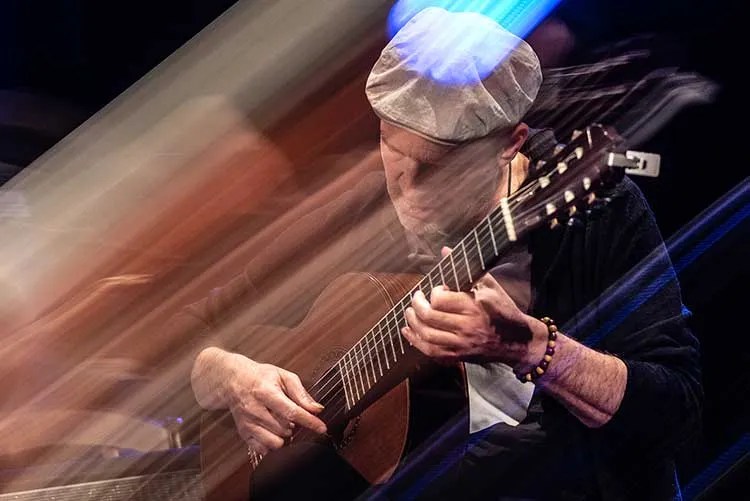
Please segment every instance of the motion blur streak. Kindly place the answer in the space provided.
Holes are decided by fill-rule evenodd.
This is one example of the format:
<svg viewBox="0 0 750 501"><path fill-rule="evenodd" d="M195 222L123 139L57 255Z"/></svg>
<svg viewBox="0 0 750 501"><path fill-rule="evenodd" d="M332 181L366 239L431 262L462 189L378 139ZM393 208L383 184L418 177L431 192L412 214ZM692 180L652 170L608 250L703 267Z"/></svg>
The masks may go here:
<svg viewBox="0 0 750 501"><path fill-rule="evenodd" d="M334 234L341 220L322 221L293 236L286 229L320 207L334 203L380 167L377 146L377 122L367 108L363 81L384 43L384 28L391 1L242 1L1 189L4 198L26 206L21 210L0 210L0 373L5 389L0 409L0 469L30 464L54 464L56 485L84 476L105 458L123 455L125 451L160 451L177 445L170 431L176 415L183 418L181 433L186 440L194 433L197 414L190 395L189 369L204 332L186 332L181 322L190 320L192 309L181 309L207 295L214 310L228 309L210 291L229 282L224 294L249 304L241 314L216 329L210 343L241 344L245 326L283 318L289 325L300 320L317 294L349 258L365 255L374 262L387 256L388 239L376 238L364 249L347 248L341 239L311 251L321 228ZM529 123L563 130L608 118L653 96L648 91L633 97L627 85L596 94L587 92L605 77L612 65L603 64L551 71L546 95L531 112ZM675 87L684 88L674 72L660 73L670 92L657 108L674 112ZM7 492L24 488L29 480L20 475L1 486ZM359 231L372 231L380 222L376 213ZM540 21L540 17L516 27L521 33ZM262 252L280 239L279 253Z"/></svg>

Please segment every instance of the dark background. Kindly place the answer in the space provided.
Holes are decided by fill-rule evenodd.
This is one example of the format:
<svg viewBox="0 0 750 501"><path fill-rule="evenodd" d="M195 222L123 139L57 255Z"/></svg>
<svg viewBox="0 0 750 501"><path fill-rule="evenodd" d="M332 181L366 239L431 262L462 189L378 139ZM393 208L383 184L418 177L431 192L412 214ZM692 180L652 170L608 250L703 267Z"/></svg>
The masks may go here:
<svg viewBox="0 0 750 501"><path fill-rule="evenodd" d="M235 2L228 0L177 0L110 2L84 0L35 1L7 0L0 3L0 92L4 92L0 107L15 106L14 94L32 95L37 106L50 112L49 123L43 119L31 124L5 123L0 109L0 183L5 181L137 80ZM695 71L717 82L721 89L714 104L684 109L641 149L659 152L663 160L661 178L637 180L650 201L666 239L672 235L747 176L743 123L744 96L739 75L746 58L746 44L739 41L742 30L739 2L694 0L638 0L634 1L568 0L553 14L567 24L576 37L577 45L567 62L584 61L595 47L638 33L655 33L677 47L675 59L685 71ZM693 326L702 343L706 402L701 443L683 455L681 476L686 483L748 432L750 371L746 316L748 272L748 225L745 221L682 273L685 302L694 313Z"/></svg>

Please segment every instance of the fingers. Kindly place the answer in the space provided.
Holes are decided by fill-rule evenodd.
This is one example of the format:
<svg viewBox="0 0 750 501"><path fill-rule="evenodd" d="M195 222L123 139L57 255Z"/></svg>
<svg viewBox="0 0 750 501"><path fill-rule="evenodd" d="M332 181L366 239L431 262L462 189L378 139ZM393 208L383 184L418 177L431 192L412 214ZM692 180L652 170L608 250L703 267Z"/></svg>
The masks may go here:
<svg viewBox="0 0 750 501"><path fill-rule="evenodd" d="M308 411L316 414L323 410L324 406L315 401L311 395L306 391L299 377L293 373L279 368L279 372L284 389L291 399Z"/></svg>
<svg viewBox="0 0 750 501"><path fill-rule="evenodd" d="M241 437L249 447L259 454L265 454L272 450L281 448L284 444L284 439L276 435L259 425L252 423L245 423L238 426L238 431Z"/></svg>
<svg viewBox="0 0 750 501"><path fill-rule="evenodd" d="M459 355L452 347L433 344L425 340L411 327L403 327L401 330L402 335L406 338L409 343L425 355L436 361L451 364L459 360Z"/></svg>
<svg viewBox="0 0 750 501"><path fill-rule="evenodd" d="M455 313L462 314L476 312L477 308L471 295L464 292L454 292L449 290L444 286L439 286L432 289L429 304L433 309L448 313ZM424 298L424 294L418 290L413 296Z"/></svg>
<svg viewBox="0 0 750 501"><path fill-rule="evenodd" d="M418 315L415 308L406 308L405 315L409 328L414 331L417 339L424 342L445 347L454 347L463 345L462 340L453 330L446 330L452 328L453 322L447 321L443 321L444 325L449 326L446 328L442 328L433 323L428 323ZM429 317L436 318L432 316L441 312L433 312Z"/></svg>
<svg viewBox="0 0 750 501"><path fill-rule="evenodd" d="M297 424L322 434L326 432L326 424L313 414L321 411L324 407L317 403L304 388L298 376L290 372L268 364L256 364L251 371L244 372L231 408L238 431L250 448L262 454L282 446L287 438L291 437Z"/></svg>
<svg viewBox="0 0 750 501"><path fill-rule="evenodd" d="M276 416L282 420L302 426L321 434L326 432L326 425L318 418L294 401L282 391L266 392L258 396L259 400Z"/></svg>
<svg viewBox="0 0 750 501"><path fill-rule="evenodd" d="M457 314L444 311L434 308L421 291L417 291L412 298L412 307L406 310L413 309L413 311L420 320L430 326L443 331L454 332L461 324L465 319L464 315Z"/></svg>
<svg viewBox="0 0 750 501"><path fill-rule="evenodd" d="M253 415L255 422L276 435L283 438L287 438L291 437L295 424L281 416L275 414L263 405L258 405Z"/></svg>

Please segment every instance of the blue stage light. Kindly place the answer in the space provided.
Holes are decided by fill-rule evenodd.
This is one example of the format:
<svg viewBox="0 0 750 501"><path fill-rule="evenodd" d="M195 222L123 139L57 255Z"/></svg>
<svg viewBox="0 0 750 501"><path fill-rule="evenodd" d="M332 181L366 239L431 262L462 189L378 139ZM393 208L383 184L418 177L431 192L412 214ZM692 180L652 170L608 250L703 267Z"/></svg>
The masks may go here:
<svg viewBox="0 0 750 501"><path fill-rule="evenodd" d="M520 37L524 37L552 11L562 0L404 0L398 0L391 9L387 23L388 34L390 39L410 19L417 13L425 8L430 6L439 7L452 12L477 12L493 19L506 29Z"/></svg>
<svg viewBox="0 0 750 501"><path fill-rule="evenodd" d="M446 85L458 85L473 83L486 77L502 60L511 48L507 46L498 46L488 42L485 38L458 24L454 32L446 31L436 38L414 40L413 43L400 45L400 50L407 54L408 63L414 70ZM509 31L522 38L527 35L561 0L441 0L398 0L390 11L387 24L389 37L393 37L415 14L428 7L439 7L452 12L473 12L482 14L494 20ZM470 53L475 64L466 66L464 57Z"/></svg>

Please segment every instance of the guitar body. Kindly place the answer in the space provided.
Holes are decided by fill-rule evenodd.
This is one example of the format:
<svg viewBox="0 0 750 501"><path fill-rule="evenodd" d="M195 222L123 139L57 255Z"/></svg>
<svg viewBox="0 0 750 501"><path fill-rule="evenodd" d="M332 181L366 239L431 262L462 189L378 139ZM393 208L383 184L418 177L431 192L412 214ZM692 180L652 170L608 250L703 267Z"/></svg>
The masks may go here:
<svg viewBox="0 0 750 501"><path fill-rule="evenodd" d="M362 336L375 323L421 278L415 275L391 275L347 274L332 282L317 299L304 321L294 329L259 328L248 334L238 351L255 360L279 366L298 374L307 388L330 369ZM371 483L383 482L390 477L402 456L406 443L409 420L409 389L405 374L401 374L382 395L373 395L355 408L356 415L329 428L337 452ZM233 419L228 412L211 412L204 415L201 425L201 459L207 500L248 499L250 482L254 468L246 446L235 430ZM309 434L295 439L320 439Z"/></svg>

